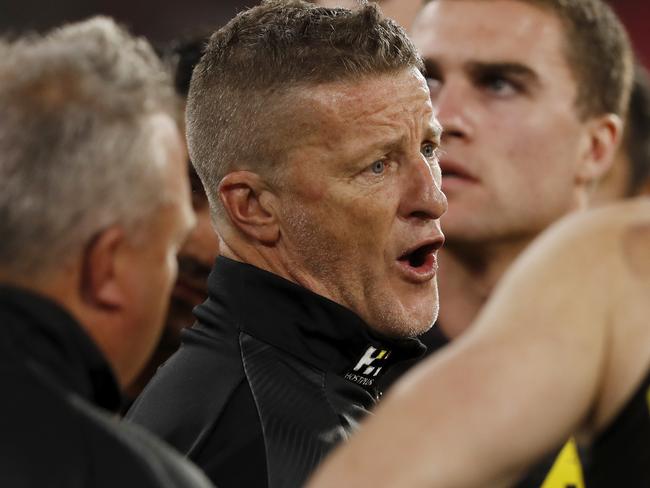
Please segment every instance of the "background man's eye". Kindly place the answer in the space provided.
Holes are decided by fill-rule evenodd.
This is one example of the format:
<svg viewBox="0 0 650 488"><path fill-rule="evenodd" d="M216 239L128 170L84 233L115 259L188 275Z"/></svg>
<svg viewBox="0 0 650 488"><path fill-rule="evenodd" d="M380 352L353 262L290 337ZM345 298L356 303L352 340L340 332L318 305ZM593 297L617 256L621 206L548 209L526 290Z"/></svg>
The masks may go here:
<svg viewBox="0 0 650 488"><path fill-rule="evenodd" d="M501 91L509 86L508 82L502 79L492 79L490 83L490 87L495 91Z"/></svg>
<svg viewBox="0 0 650 488"><path fill-rule="evenodd" d="M515 85L510 81L504 78L498 77L492 77L484 80L484 86L494 94L505 95L509 95L514 94L517 90Z"/></svg>
<svg viewBox="0 0 650 488"><path fill-rule="evenodd" d="M426 80L431 95L436 95L440 89L442 84L441 80L434 77L427 77Z"/></svg>
<svg viewBox="0 0 650 488"><path fill-rule="evenodd" d="M372 164L371 169L374 174L380 174L384 172L385 168L385 162L382 160L378 160Z"/></svg>

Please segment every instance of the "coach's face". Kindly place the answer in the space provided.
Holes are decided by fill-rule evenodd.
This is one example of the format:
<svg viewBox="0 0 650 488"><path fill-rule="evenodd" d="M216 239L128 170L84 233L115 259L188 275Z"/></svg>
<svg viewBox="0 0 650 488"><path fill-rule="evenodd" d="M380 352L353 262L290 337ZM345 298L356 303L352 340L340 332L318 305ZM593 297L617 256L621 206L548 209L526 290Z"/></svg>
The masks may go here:
<svg viewBox="0 0 650 488"><path fill-rule="evenodd" d="M440 191L441 177L436 152L440 136L440 128L433 115L426 80L414 69L353 82L333 83L300 92L296 100L298 137L289 151L281 200L281 232L293 279L304 286L351 309L364 319L369 326L387 335L402 336L419 334L428 329L437 316L436 253L443 241L438 218L446 211L446 198Z"/></svg>

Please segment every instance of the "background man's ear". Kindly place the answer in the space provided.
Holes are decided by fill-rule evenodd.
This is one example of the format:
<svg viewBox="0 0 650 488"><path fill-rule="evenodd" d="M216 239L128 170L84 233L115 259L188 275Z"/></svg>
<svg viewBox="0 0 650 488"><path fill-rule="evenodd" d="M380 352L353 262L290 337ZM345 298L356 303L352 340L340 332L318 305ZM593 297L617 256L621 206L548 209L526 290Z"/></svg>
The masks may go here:
<svg viewBox="0 0 650 488"><path fill-rule="evenodd" d="M588 122L588 129L581 160L581 164L576 175L578 182L583 183L589 183L600 179L610 168L614 161L617 149L622 136L623 125L621 120L616 114L606 114L595 118Z"/></svg>
<svg viewBox="0 0 650 488"><path fill-rule="evenodd" d="M127 244L125 232L121 227L114 226L102 231L92 239L85 249L82 262L80 295L88 303L96 307L107 309L113 309L121 307L126 300L125 291L121 285L119 260L121 248Z"/></svg>
<svg viewBox="0 0 650 488"><path fill-rule="evenodd" d="M258 174L248 171L237 171L228 174L223 178L219 186L219 196L226 213L234 227L249 238L269 246L277 242L280 234L276 211L274 206L275 196L268 186Z"/></svg>

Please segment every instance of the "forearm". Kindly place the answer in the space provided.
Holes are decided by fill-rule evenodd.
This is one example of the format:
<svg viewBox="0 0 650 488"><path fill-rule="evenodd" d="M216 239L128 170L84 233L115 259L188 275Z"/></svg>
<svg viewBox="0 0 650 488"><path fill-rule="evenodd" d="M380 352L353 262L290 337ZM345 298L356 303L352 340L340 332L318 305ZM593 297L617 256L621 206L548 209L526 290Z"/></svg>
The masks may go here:
<svg viewBox="0 0 650 488"><path fill-rule="evenodd" d="M507 377L488 373L500 369L499 359L504 353L495 347L481 353L469 347L442 355L414 372L385 399L374 418L369 419L358 434L328 461L322 478L317 478L312 487L341 486L408 487L505 486L516 480L526 466L555 445L555 438L567 437L575 425L568 421L562 426L546 426L544 420L558 417L553 410L566 407L557 398L547 393L532 394L528 403L523 405L519 395L530 389L531 378L522 371L512 371ZM557 394L553 384L539 385L535 387ZM537 396L549 397L549 404L532 401ZM531 439L530 431L533 426L538 433L539 438Z"/></svg>

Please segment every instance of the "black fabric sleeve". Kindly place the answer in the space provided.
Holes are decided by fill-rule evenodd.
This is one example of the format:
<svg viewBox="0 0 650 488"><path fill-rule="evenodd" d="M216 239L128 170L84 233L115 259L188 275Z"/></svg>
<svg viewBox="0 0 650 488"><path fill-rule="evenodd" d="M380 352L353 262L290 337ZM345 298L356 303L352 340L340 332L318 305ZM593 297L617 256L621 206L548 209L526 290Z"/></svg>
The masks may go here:
<svg viewBox="0 0 650 488"><path fill-rule="evenodd" d="M247 487L254 488L267 486L267 473L265 443L257 409L248 383L244 381L237 387L209 437L205 441L200 451L192 455L192 460L201 467L214 484L220 488L236 488Z"/></svg>

